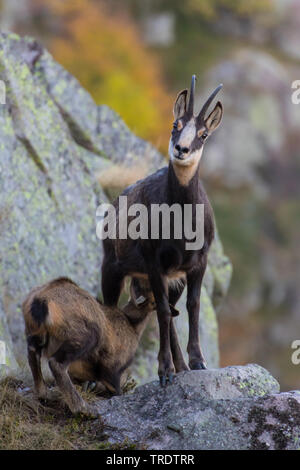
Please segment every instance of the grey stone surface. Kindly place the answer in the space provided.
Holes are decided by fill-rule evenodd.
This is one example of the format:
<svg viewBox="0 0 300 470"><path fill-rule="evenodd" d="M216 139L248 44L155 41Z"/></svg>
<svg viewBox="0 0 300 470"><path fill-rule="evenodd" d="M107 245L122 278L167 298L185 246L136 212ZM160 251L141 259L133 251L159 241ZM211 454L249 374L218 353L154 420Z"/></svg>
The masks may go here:
<svg viewBox="0 0 300 470"><path fill-rule="evenodd" d="M109 442L113 443L122 442L127 439L140 448L174 450L220 449L298 449L300 433L300 392L279 393L279 383L261 366L251 364L246 366L235 366L214 370L184 372L176 376L174 383L163 390L156 381L139 387L131 394L99 402L98 407L105 424Z"/></svg>

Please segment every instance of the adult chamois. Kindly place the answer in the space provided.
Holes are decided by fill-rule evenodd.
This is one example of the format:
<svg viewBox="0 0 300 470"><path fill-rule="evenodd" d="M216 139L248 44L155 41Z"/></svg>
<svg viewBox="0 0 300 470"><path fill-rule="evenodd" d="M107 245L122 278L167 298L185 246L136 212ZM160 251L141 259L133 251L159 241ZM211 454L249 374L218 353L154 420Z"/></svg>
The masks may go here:
<svg viewBox="0 0 300 470"><path fill-rule="evenodd" d="M47 359L52 373L65 401L72 412L90 415L97 415L97 411L85 402L75 389L72 380L81 383L91 381L96 381L112 393L121 394L121 379L123 374L132 361L138 345L140 337L145 327L150 314L155 308L154 298L148 284L144 282L137 292L132 281L130 292L132 297L122 310L105 306L98 302L94 297L67 278L59 278L33 289L28 295L22 305L28 349L28 360L33 376L36 394L40 398L49 398L49 391L43 378L41 367L41 357Z"/></svg>
<svg viewBox="0 0 300 470"><path fill-rule="evenodd" d="M130 275L136 278L148 278L155 298L160 334L160 348L158 356L159 365L158 370L161 385L165 386L167 381L172 382L174 372L187 369L180 350L172 317L176 314L175 306L183 291L185 284L187 284L187 307L189 318L189 336L187 349L189 357L189 368L194 369L206 369L205 363L199 341L199 317L201 284L206 268L208 251L214 236L214 226L213 211L199 178L199 165L205 141L219 125L223 114L222 104L218 101L210 114L206 117L209 106L223 85L219 85L206 101L198 115L194 115L195 76L193 76L188 100L188 90L184 90L179 93L174 105L174 123L169 145L170 164L124 190L121 196L127 196L128 208L137 203L147 207L149 216L147 223L149 227L148 237L135 239L122 237L117 233L116 238L107 238L103 240L104 256L102 267L102 291L105 305L117 305L125 276ZM180 240L173 236L166 240L160 235L158 239L151 238L151 207L165 203L170 207L178 203L183 209L185 205L192 205L192 224L195 230L196 223L195 216L197 205L204 204L204 242L201 248L189 250L186 246L187 238L183 235ZM121 218L120 197L114 203L118 223ZM176 229L173 219L171 233Z"/></svg>

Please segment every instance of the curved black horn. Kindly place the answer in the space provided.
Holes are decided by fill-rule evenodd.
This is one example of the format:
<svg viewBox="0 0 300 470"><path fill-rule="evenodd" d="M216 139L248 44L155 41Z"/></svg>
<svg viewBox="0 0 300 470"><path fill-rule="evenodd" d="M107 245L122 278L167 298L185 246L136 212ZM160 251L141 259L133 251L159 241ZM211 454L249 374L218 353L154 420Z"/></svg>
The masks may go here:
<svg viewBox="0 0 300 470"><path fill-rule="evenodd" d="M197 117L197 121L204 120L205 116L206 113L211 103L217 94L221 89L223 86L223 84L220 84L212 93L207 100L203 106L200 112Z"/></svg>
<svg viewBox="0 0 300 470"><path fill-rule="evenodd" d="M193 116L194 108L194 101L195 89L196 75L192 75L192 77L190 91L189 101L187 113L192 116Z"/></svg>

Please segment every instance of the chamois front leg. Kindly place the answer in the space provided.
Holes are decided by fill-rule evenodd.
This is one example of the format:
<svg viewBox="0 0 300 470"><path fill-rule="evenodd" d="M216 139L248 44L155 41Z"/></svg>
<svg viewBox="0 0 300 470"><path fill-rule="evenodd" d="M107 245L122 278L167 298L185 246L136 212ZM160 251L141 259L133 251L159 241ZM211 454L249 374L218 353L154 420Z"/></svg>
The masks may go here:
<svg viewBox="0 0 300 470"><path fill-rule="evenodd" d="M195 370L206 369L206 365L204 359L200 346L199 335L199 322L200 300L201 286L206 266L206 262L202 262L201 267L198 267L187 274L187 307L189 318L189 336L187 350L189 357L189 367Z"/></svg>
<svg viewBox="0 0 300 470"><path fill-rule="evenodd" d="M109 255L105 255L102 266L102 292L103 296L104 304L110 306L114 306L118 304L118 302L122 288L124 279L124 275L117 264L115 256L113 252L110 252Z"/></svg>
<svg viewBox="0 0 300 470"><path fill-rule="evenodd" d="M153 266L148 272L150 284L154 295L159 326L160 342L160 347L158 357L159 364L158 371L161 386L166 386L167 380L172 383L175 370L170 347L170 332L171 312L168 297L168 287L166 278L159 274Z"/></svg>

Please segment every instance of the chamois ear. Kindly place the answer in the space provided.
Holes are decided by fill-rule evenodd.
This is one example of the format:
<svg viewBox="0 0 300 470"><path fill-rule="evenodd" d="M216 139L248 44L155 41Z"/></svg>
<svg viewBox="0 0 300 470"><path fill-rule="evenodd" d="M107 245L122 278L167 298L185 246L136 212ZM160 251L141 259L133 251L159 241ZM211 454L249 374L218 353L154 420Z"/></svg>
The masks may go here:
<svg viewBox="0 0 300 470"><path fill-rule="evenodd" d="M223 114L223 107L220 101L218 101L214 109L213 110L205 120L205 124L210 134L218 127L221 121Z"/></svg>
<svg viewBox="0 0 300 470"><path fill-rule="evenodd" d="M180 92L177 97L174 105L173 112L175 120L179 119L180 118L186 113L187 103L187 96L188 90L186 89Z"/></svg>

